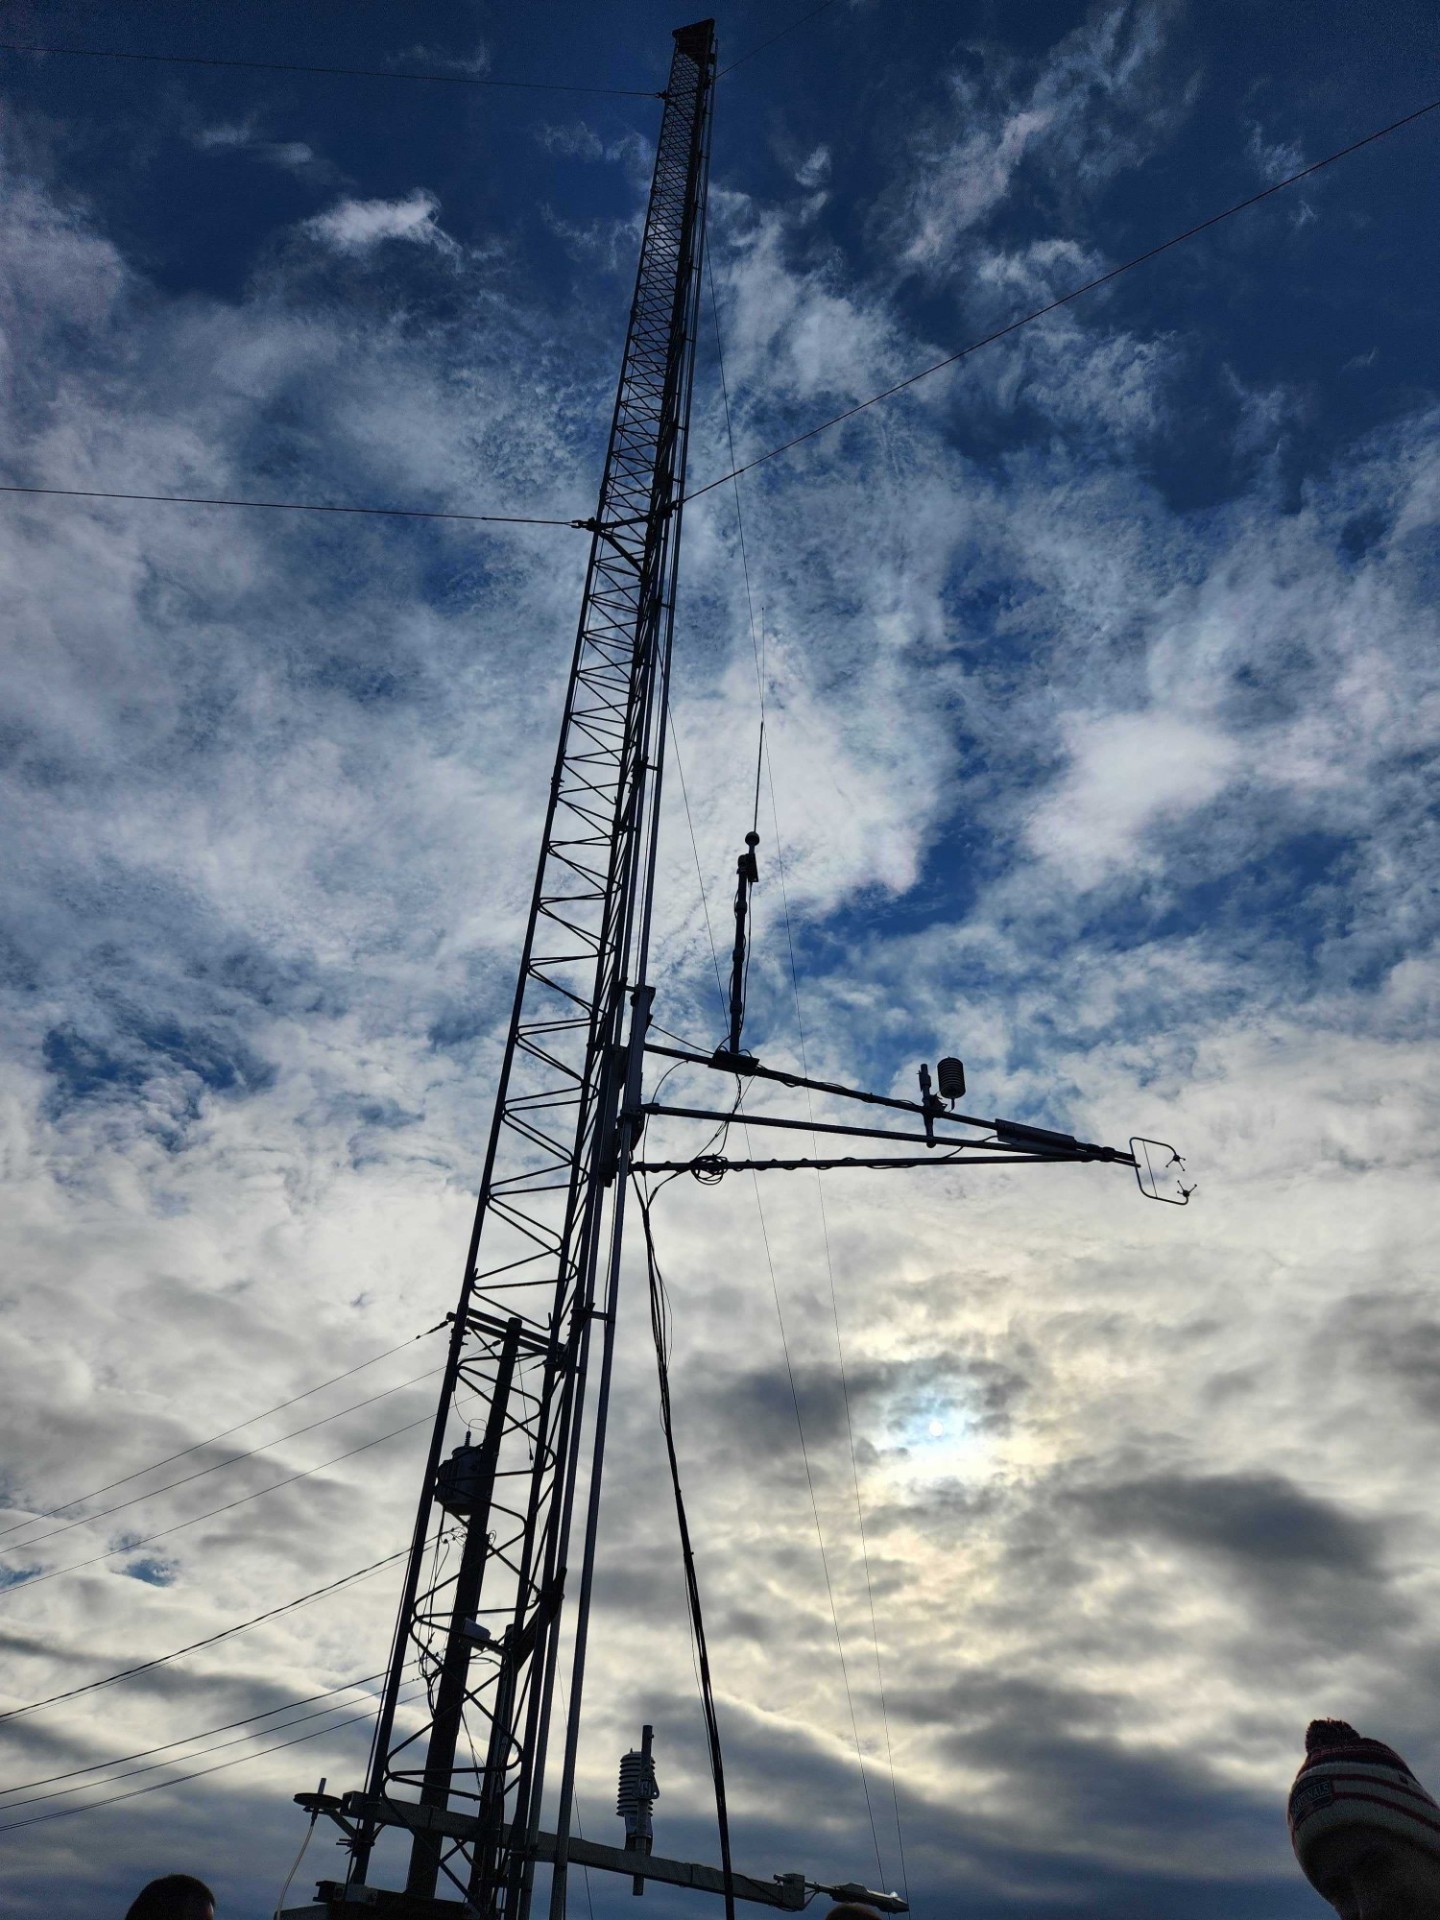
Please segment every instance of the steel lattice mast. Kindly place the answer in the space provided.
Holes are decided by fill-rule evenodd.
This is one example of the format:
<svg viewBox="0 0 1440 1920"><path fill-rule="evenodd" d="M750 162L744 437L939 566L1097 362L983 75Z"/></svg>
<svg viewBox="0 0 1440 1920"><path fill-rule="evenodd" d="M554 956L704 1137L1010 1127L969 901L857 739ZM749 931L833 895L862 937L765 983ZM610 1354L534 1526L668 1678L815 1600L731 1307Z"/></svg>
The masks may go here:
<svg viewBox="0 0 1440 1920"><path fill-rule="evenodd" d="M664 1859L650 1851L650 1729L621 1767L624 1851L570 1836L628 1174L691 1172L713 1182L728 1171L1107 1163L1131 1167L1146 1197L1186 1204L1182 1157L1166 1143L1132 1138L1128 1152L1029 1124L963 1114L964 1064L951 1056L920 1068L918 1101L840 1085L766 1065L742 1048L749 892L759 879L754 830L738 863L729 1034L713 1056L650 1042L647 964L702 260L715 44L711 20L677 31L608 450L592 532L582 605L532 902L488 1145L365 1790L338 1796L297 1794L300 1805L337 1820L352 1851L347 1883L322 1882L309 1916L373 1913L377 1920L529 1920L536 1861L552 1864L549 1920L564 1920L569 1860L650 1879L798 1913L818 1891L888 1912L908 1912L907 1898L846 1882L828 1886L792 1872L757 1880L733 1870L725 1843L717 1744L714 1754L722 1868ZM747 1109L746 1125L809 1133L810 1157L730 1159L713 1148L736 1112L646 1101L641 1080L646 1053L753 1085L803 1089L870 1110L847 1121ZM571 1687L553 1833L540 1827L565 1598L574 1600ZM639 1160L633 1153L648 1116L694 1121L710 1129L708 1144L678 1160ZM375 1841L387 1827L403 1829L411 1847L403 1893L366 1885ZM568 1564L582 1449L585 1383L597 1369L580 1567ZM424 1681L424 1720L396 1723L405 1681Z"/></svg>
<svg viewBox="0 0 1440 1920"><path fill-rule="evenodd" d="M484 1168L365 1793L345 1798L352 1836L354 1897L381 1826L412 1828L406 1912L420 1912L440 1892L498 1920L528 1914L567 1583L575 1592L575 1671L555 1846L560 1912L613 1334L613 1300L626 1181L622 1109L634 1109L650 995L644 985L700 283L715 42L710 20L677 31L625 349L592 537L579 624L527 932ZM580 1457L584 1387L598 1320L599 1374L584 1558L578 1574L567 1565ZM416 1664L429 1683L428 1719L417 1731L397 1731L396 1702Z"/></svg>

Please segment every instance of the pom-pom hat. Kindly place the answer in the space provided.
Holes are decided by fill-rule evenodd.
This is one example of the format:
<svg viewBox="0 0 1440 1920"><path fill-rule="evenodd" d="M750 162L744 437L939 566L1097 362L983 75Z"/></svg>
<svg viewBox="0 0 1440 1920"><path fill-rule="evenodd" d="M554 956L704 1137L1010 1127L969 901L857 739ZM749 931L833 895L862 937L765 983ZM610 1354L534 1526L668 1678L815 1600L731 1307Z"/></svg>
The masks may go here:
<svg viewBox="0 0 1440 1920"><path fill-rule="evenodd" d="M1338 1830L1357 1826L1381 1830L1440 1860L1440 1807L1410 1772L1402 1758L1384 1743L1363 1737L1345 1721L1319 1720L1312 1722L1306 1732L1306 1756L1289 1795L1288 1818L1292 1845L1302 1870L1311 1878L1309 1860L1317 1843Z"/></svg>

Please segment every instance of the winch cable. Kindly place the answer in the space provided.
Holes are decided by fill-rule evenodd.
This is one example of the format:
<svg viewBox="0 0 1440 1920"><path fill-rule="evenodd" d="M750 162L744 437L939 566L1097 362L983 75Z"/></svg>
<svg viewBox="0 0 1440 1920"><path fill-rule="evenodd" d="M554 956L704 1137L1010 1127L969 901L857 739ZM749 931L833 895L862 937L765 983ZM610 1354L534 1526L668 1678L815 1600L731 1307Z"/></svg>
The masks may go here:
<svg viewBox="0 0 1440 1920"><path fill-rule="evenodd" d="M722 1748L697 1573L677 1459L669 1378L668 1304L655 1247L648 1196L638 1176L632 1177L639 1204L646 1250L651 1326L657 1362L661 1423L665 1441L681 1544L688 1613L698 1660L703 1710L715 1798L726 1920L735 1920L735 1891Z"/></svg>
<svg viewBox="0 0 1440 1920"><path fill-rule="evenodd" d="M725 1018L726 997L708 904L708 899L683 769L678 735L672 711L666 710L672 750L680 787L686 823L696 870L704 921L722 1012L722 1024Z"/></svg>

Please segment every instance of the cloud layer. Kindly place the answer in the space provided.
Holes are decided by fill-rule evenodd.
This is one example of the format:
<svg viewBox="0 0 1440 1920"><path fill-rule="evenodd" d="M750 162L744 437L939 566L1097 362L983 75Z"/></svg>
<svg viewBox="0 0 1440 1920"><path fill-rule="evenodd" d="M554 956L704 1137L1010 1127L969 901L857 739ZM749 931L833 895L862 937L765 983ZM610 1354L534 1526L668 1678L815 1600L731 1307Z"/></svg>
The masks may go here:
<svg viewBox="0 0 1440 1920"><path fill-rule="evenodd" d="M690 508L657 938L660 1021L703 1046L719 1038L729 875L753 806L761 673L767 718L749 1042L777 1065L908 1094L919 1061L963 1053L976 1112L1181 1145L1200 1190L1186 1213L1146 1205L1113 1168L741 1176L666 1189L655 1219L674 1315L677 1427L716 1664L740 1864L910 1885L916 1913L1300 1916L1316 1908L1287 1855L1282 1800L1311 1713L1345 1713L1440 1781L1440 1736L1427 1711L1440 1597L1428 1459L1440 1408L1440 1330L1429 1251L1435 1127L1436 398L1408 368L1404 400L1353 424L1347 372L1268 374L1183 287L1095 302L760 469L731 489ZM396 1552L406 1541L441 1321L457 1288L581 580L580 535L11 497L0 515L5 843L3 1147L10 1235L0 1306L5 1448L0 1618L10 1705L203 1639ZM0 219L5 476L15 483L570 515L586 512L604 439L651 123L546 122L524 151L555 173L523 233L443 175L362 166L317 120L172 108L176 141L260 159L275 202L237 294L174 287L105 201L100 172L19 99ZM717 157L710 260L739 460L932 360L956 332L1113 262L1104 230L1149 217L1144 170L1181 165L1207 48L1168 5L1069 15L1035 45L945 29L915 113L873 55L874 151L813 131L805 92ZM646 1720L660 1736L659 1850L710 1858L706 1768L636 1271L622 1329L580 1801L587 1834L609 1840L613 1765ZM368 1724L275 1731L320 1739L265 1760L188 1741L113 1789L156 1792L10 1835L5 1897L16 1912L79 1917L177 1864L215 1878L226 1916L267 1914L300 1835L292 1791L360 1781ZM7 1780L18 1785L247 1719L382 1667L396 1583L385 1566L344 1591L76 1703L0 1724ZM1314 224L1225 242L1204 257L1218 305L1278 302L1268 251L1313 245ZM691 467L699 483L733 464L708 338ZM1298 129L1271 117L1232 143L1257 183ZM1328 217L1354 238L1374 188L1358 180ZM699 1144L671 1121L646 1136L658 1158ZM68 1806L17 1792L0 1825ZM709 1103L725 1090L682 1072L668 1086ZM597 1914L630 1897L593 1877ZM793 1094L746 1104L806 1117Z"/></svg>

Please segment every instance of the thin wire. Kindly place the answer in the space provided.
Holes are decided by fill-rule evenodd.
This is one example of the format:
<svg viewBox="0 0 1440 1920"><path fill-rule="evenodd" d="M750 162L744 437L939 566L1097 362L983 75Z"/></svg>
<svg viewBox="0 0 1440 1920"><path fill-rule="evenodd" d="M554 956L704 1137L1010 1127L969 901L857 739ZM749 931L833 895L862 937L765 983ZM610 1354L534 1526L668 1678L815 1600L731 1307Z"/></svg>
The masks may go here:
<svg viewBox="0 0 1440 1920"><path fill-rule="evenodd" d="M630 89L548 82L524 82L477 75L385 69L369 69L132 52L123 50L41 46L15 43L0 43L0 51L34 55L53 55L164 64L180 64L215 68L331 76L375 78L514 90L545 91L652 99L665 97L652 89Z"/></svg>
<svg viewBox="0 0 1440 1920"><path fill-rule="evenodd" d="M661 1025L658 1021L652 1019L649 1024L650 1029L676 1041L683 1048L690 1052L698 1052L703 1051L700 1043L694 1042Z"/></svg>
<svg viewBox="0 0 1440 1920"><path fill-rule="evenodd" d="M879 1648L878 1629L860 1492L850 1400L838 1309L838 1302L822 1184L818 1170L814 1173L820 1205L823 1243L828 1276L845 1413L860 1542L868 1596L891 1789L894 1806L903 1891L908 1892L893 1755ZM739 547L746 590L752 648L755 661L760 718L756 768L753 829L757 834L762 768L769 765L766 735L765 693L766 689L765 626L762 617L757 638L755 610L744 532L739 470L732 476ZM772 766L770 781L771 808L775 834L776 868L780 886L801 1053L802 1073L808 1078L803 1017L783 867L783 849ZM717 301L712 270L710 280L711 301L727 437L733 463L736 457ZM854 1708L851 1700L851 1717L863 1779L864 1765ZM875 1839L877 1863L881 1860L867 1782L866 1803L871 1815L872 1835ZM813 1122L813 1098L806 1088L807 1106ZM746 955L746 977L748 982L749 958L754 946L753 939ZM818 1144L812 1132L812 1152L818 1154ZM752 1173L759 1205L758 1175ZM783 1318L781 1314L781 1336L785 1344ZM776 1287L777 1316L781 1311ZM797 1396L796 1403L797 1425L800 1417ZM836 1621L837 1646L839 1642L838 1617ZM818 1506L815 1519L819 1534ZM772 1286L776 1279L771 1265ZM824 1559L823 1535L820 1548ZM787 1370L790 1362L786 1345ZM850 1693L846 1674L847 1699ZM803 1426L800 1439L804 1448ZM805 1468L809 1477L808 1455ZM811 1483L812 1505L815 1492ZM835 1612L832 1592L832 1617ZM843 1646L840 1657L844 1666ZM827 1586L830 1579L826 1565ZM761 1225L765 1232L762 1210Z"/></svg>
<svg viewBox="0 0 1440 1920"><path fill-rule="evenodd" d="M1177 234L974 341L934 363L696 489L684 496L686 504L910 387L1065 306L1185 242L1440 109L1439 98L1428 103Z"/></svg>
<svg viewBox="0 0 1440 1920"><path fill-rule="evenodd" d="M708 906L708 901L688 797L673 713L667 707L667 715L674 758L682 796L684 811L695 863L704 919L722 1011L722 1024L725 1017L726 999Z"/></svg>
<svg viewBox="0 0 1440 1920"><path fill-rule="evenodd" d="M834 4L836 0L821 0L821 3L764 41L746 51L717 74L717 80L726 76L739 66L807 23Z"/></svg>
<svg viewBox="0 0 1440 1920"><path fill-rule="evenodd" d="M865 1803L872 1834L872 1842L881 1879L885 1878L878 1838L878 1830L872 1803L827 1554L797 1388L792 1365L781 1300L762 1204L757 1173L752 1172L757 1212L772 1289L784 1360L796 1421L802 1459L811 1504L820 1556L857 1756ZM742 1119L740 1123L749 1147L748 1129Z"/></svg>
<svg viewBox="0 0 1440 1920"><path fill-rule="evenodd" d="M150 494L0 483L0 493L131 502L182 504L202 506L464 522L578 528L582 523L577 520L413 509L398 507L357 506L216 497L155 495Z"/></svg>
<svg viewBox="0 0 1440 1920"><path fill-rule="evenodd" d="M407 1556L410 1550L408 1545L323 1586L180 1648L97 1679L0 1713L0 1724L20 1718L42 1709L125 1681L243 1632L356 1582Z"/></svg>
<svg viewBox="0 0 1440 1920"><path fill-rule="evenodd" d="M739 466L733 480L739 550L745 587L750 633L759 687L760 711L752 831L758 832L758 820L762 766L765 737L764 673L760 645L757 639L755 608L744 530L739 485ZM708 275L717 358L728 444L732 463L736 462L732 417L724 365L722 340L712 264L707 255L706 270Z"/></svg>
<svg viewBox="0 0 1440 1920"><path fill-rule="evenodd" d="M209 1446L248 1426L252 1425L366 1369L443 1329L449 1323L447 1319L327 1380L201 1441L190 1445L137 1470L43 1512L35 1513L0 1530L0 1537L39 1520L55 1518L84 1501L96 1498L116 1487Z"/></svg>
<svg viewBox="0 0 1440 1920"><path fill-rule="evenodd" d="M766 618L763 604L760 616L760 637L757 673L759 692L759 723L752 831L758 834L758 821L762 773L766 752ZM737 480L736 491L737 521L741 515Z"/></svg>
<svg viewBox="0 0 1440 1920"><path fill-rule="evenodd" d="M909 1900L908 1876L883 1669L854 1432L823 1181L817 1168L814 1173L834 1326L856 1510L858 1532L872 1631L872 1637L899 1856L902 1894ZM802 1076L809 1077L806 1040L783 859L775 784L771 765L769 786L776 843L776 870L781 892L782 910L794 999ZM805 1088L808 1115L814 1120L812 1092ZM818 1140L812 1131L812 1152L818 1154Z"/></svg>
<svg viewBox="0 0 1440 1920"><path fill-rule="evenodd" d="M358 1703L351 1701L335 1703L306 1714L298 1714L258 1733L241 1732L234 1739L220 1741L173 1761L153 1760L147 1765L132 1767L123 1765L128 1758L144 1758L144 1755L124 1756L74 1772L104 1772L113 1767L123 1767L123 1771L111 1772L108 1779L84 1781L46 1793L32 1794L22 1800L11 1800L0 1812L6 1815L18 1808L67 1797L99 1787L108 1787L122 1780L177 1764L185 1764L195 1759L251 1739L263 1737L309 1721L353 1708ZM198 1746L203 1741L211 1739L211 1734L197 1734L148 1751L159 1752L182 1746ZM4 1789L7 1794L27 1791L28 1786L46 1784L42 1782L31 1782L22 1787ZM250 1720L277 1715L286 1709L274 1708L265 1716L251 1716ZM383 1674L368 1676L368 1679L383 1678ZM344 1692L346 1688L336 1688L330 1692Z"/></svg>
<svg viewBox="0 0 1440 1920"><path fill-rule="evenodd" d="M100 1772L182 1746L190 1745L256 1722L368 1684L385 1676L385 1670L375 1673L279 1705L194 1734L131 1753L112 1756L108 1759L0 1789L0 1797L75 1778L85 1774Z"/></svg>
<svg viewBox="0 0 1440 1920"><path fill-rule="evenodd" d="M317 1804L312 1809L300 1846L283 1884L272 1913L272 1920L281 1920L285 1900L302 1863L318 1821L319 1809ZM320 1785L323 1791L324 1782L323 1777Z"/></svg>
<svg viewBox="0 0 1440 1920"><path fill-rule="evenodd" d="M589 1867L588 1863L582 1863L582 1871L587 1899L587 1907L590 1920L594 1920L593 1894ZM584 1839L578 1791L571 1795L577 1833L582 1840Z"/></svg>
<svg viewBox="0 0 1440 1920"><path fill-rule="evenodd" d="M96 1810L151 1793L182 1785L199 1778L256 1760L267 1755L339 1731L342 1727L372 1718L371 1712L367 1711L335 1724L218 1764L183 1775L79 1806L58 1809L0 1827L0 1833L6 1833L48 1821Z"/></svg>
<svg viewBox="0 0 1440 1920"><path fill-rule="evenodd" d="M403 1391L443 1371L443 1367L436 1367L289 1433L263 1445L243 1451L158 1487L148 1489L97 1513L83 1514L50 1531L13 1544L3 1551L14 1553L26 1552L75 1528L96 1523L126 1509L244 1461L267 1453L293 1440Z"/></svg>
<svg viewBox="0 0 1440 1920"><path fill-rule="evenodd" d="M578 1787L572 1793L572 1805L576 1831L580 1839L584 1838ZM593 1894L588 1863L582 1866L590 1920L594 1920ZM557 1669L557 1677L561 1698L562 1714L567 1721L569 1716L568 1695L563 1673Z"/></svg>
<svg viewBox="0 0 1440 1920"><path fill-rule="evenodd" d="M428 1413L420 1418L377 1438L367 1441L328 1460L209 1510L76 1563L42 1572L12 1582L0 1591L0 1597L6 1598L54 1578L90 1567L147 1545L309 1477L358 1454L418 1428L432 1424L434 1416Z"/></svg>

